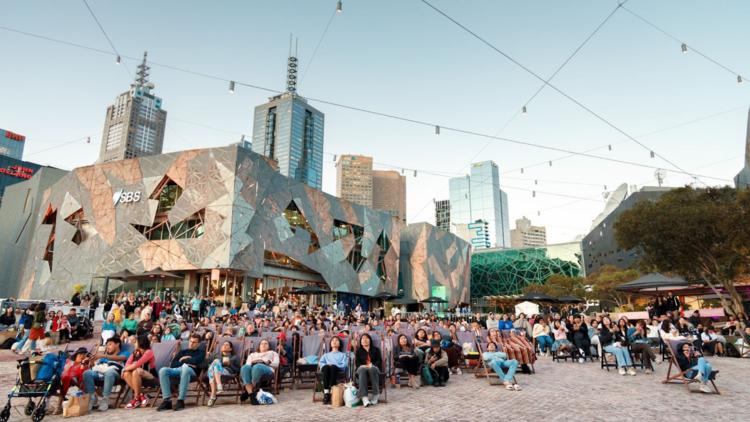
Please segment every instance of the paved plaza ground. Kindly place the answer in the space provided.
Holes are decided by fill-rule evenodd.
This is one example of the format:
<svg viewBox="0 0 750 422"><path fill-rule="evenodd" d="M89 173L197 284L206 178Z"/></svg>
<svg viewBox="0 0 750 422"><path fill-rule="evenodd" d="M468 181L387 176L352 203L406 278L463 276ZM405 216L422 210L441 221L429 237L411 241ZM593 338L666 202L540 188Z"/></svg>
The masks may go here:
<svg viewBox="0 0 750 422"><path fill-rule="evenodd" d="M517 374L517 380L524 391L507 391L501 386L489 386L486 378L476 378L472 375L453 375L445 388L423 387L418 390L406 389L388 389L388 403L366 408L334 408L311 402L312 390L289 391L278 395L279 404L270 406L219 404L213 409L191 406L181 412L157 412L153 409L110 410L103 414L96 412L76 419L83 421L146 420L162 420L179 417L179 422L242 421L341 421L350 420L405 421L496 421L505 420L564 421L750 421L750 359L709 358L709 362L719 371L717 384L723 395L695 393L690 395L682 384L661 385L660 381L665 378L667 363L657 366L655 374L647 375L640 371L637 376L619 376L616 371L608 372L595 363L552 362L550 357L541 357L536 366L536 375ZM16 378L15 355L7 351L0 351L0 395L7 396ZM10 421L30 421L22 412L23 399L15 399ZM50 416L44 420L62 420L60 416Z"/></svg>

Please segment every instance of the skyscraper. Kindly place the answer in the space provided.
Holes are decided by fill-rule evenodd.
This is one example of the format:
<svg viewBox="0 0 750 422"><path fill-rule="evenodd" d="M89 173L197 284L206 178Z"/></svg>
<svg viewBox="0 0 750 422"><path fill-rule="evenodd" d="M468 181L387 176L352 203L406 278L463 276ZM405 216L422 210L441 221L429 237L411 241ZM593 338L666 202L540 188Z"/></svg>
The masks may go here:
<svg viewBox="0 0 750 422"><path fill-rule="evenodd" d="M147 52L144 52L142 63L138 65L135 81L131 86L130 90L116 97L115 103L108 107L105 122L100 151L99 162L113 161L158 154L162 153L167 114L162 108L162 99L155 96L151 93L155 85L149 81L150 68L147 64Z"/></svg>
<svg viewBox="0 0 750 422"><path fill-rule="evenodd" d="M518 248L542 246L547 245L546 232L546 227L532 226L530 220L525 217L521 219L516 219L516 228L511 231L511 248Z"/></svg>
<svg viewBox="0 0 750 422"><path fill-rule="evenodd" d="M509 248L511 244L507 194L500 189L498 166L491 160L472 164L470 175L449 180L450 196L450 224L467 224L480 221L488 223L490 247L502 247ZM478 232L477 235L484 234Z"/></svg>
<svg viewBox="0 0 750 422"><path fill-rule="evenodd" d="M342 155L337 162L337 172L336 195L340 198L368 207L373 207L373 180L372 157L353 155Z"/></svg>
<svg viewBox="0 0 750 422"><path fill-rule="evenodd" d="M0 155L4 155L18 160L22 160L25 143L25 136L1 129L0 130Z"/></svg>
<svg viewBox="0 0 750 422"><path fill-rule="evenodd" d="M441 229L450 232L451 225L450 212L450 200L439 200L435 202L435 210L436 226Z"/></svg>
<svg viewBox="0 0 750 422"><path fill-rule="evenodd" d="M302 182L316 189L322 189L322 170L324 139L324 114L308 104L307 100L297 94L296 87L297 59L290 54L288 63L287 84L287 92L270 98L268 103L256 107L254 113L254 125L252 145L252 151L277 161L279 173Z"/></svg>
<svg viewBox="0 0 750 422"><path fill-rule="evenodd" d="M372 175L372 208L378 210L384 211L399 217L405 224L406 220L406 176L400 174L396 171L385 171L373 170Z"/></svg>

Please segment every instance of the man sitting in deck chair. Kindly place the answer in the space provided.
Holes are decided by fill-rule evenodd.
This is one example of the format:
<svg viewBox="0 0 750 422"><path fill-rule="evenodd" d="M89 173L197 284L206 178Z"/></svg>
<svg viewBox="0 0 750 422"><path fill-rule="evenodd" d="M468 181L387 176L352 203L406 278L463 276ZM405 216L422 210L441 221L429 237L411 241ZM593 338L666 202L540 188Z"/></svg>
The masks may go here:
<svg viewBox="0 0 750 422"><path fill-rule="evenodd" d="M691 343L686 342L684 343L680 343L676 357L680 370L683 372L691 370L684 375L688 378L699 379L701 380L701 385L700 390L705 393L712 393L713 391L708 385L709 377L712 371L712 367L701 354L699 351L695 350ZM697 374L692 373L697 370Z"/></svg>
<svg viewBox="0 0 750 422"><path fill-rule="evenodd" d="M503 382L507 390L521 390L520 386L516 384L513 384L514 375L519 364L517 360L513 359L508 360L505 353L497 351L497 345L491 342L487 344L487 351L481 355L486 364L493 369L498 376ZM508 369L506 375L502 370L502 368Z"/></svg>
<svg viewBox="0 0 750 422"><path fill-rule="evenodd" d="M179 411L185 408L184 403L191 378L196 376L197 367L204 362L206 353L205 348L201 346L201 337L197 334L193 333L189 338L188 348L184 350L180 350L171 361L169 367L161 368L158 375L163 397L163 401L156 411L164 411L168 410ZM179 391L177 403L175 407L172 406L171 395L171 378L179 378Z"/></svg>

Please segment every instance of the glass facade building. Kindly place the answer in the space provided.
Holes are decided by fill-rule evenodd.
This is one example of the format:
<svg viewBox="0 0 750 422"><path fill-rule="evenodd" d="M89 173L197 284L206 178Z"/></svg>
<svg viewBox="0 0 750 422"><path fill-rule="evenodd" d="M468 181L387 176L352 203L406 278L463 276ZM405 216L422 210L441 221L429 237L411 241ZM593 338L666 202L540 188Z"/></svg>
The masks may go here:
<svg viewBox="0 0 750 422"><path fill-rule="evenodd" d="M38 165L38 164L27 162L7 156L0 155L0 207L2 204L2 200L4 193L6 187L29 179L43 166Z"/></svg>
<svg viewBox="0 0 750 422"><path fill-rule="evenodd" d="M498 167L492 160L472 164L470 175L466 177L450 179L449 183L450 193L450 224L469 224L480 220L489 223L489 235L490 247L509 248L511 244L507 194L500 189Z"/></svg>
<svg viewBox="0 0 750 422"><path fill-rule="evenodd" d="M0 155L4 155L18 160L22 160L25 143L25 136L1 129L0 130Z"/></svg>
<svg viewBox="0 0 750 422"><path fill-rule="evenodd" d="M277 169L283 175L302 182L316 189L322 189L322 172L324 137L324 114L309 105L306 100L295 93L285 93L269 99L269 102L255 108L252 147L252 151L278 161Z"/></svg>
<svg viewBox="0 0 750 422"><path fill-rule="evenodd" d="M532 283L544 284L549 277L554 274L559 274L571 277L585 277L581 243L576 243L559 244L533 248L511 249L479 249L472 254L471 265L471 297L476 298L521 294L524 287Z"/></svg>

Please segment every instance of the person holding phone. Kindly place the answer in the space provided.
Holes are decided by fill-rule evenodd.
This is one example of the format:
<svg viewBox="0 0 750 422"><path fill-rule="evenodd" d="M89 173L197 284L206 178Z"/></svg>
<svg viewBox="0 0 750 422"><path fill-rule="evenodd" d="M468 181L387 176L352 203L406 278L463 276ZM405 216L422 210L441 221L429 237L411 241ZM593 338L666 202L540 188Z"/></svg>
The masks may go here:
<svg viewBox="0 0 750 422"><path fill-rule="evenodd" d="M694 378L702 380L700 390L705 393L710 393L713 391L708 386L709 377L712 371L712 367L706 360L699 351L696 350L691 343L686 342L680 344L678 347L678 353L676 353L676 358L681 371L690 371L685 374L688 378L693 378L693 371L698 371Z"/></svg>
<svg viewBox="0 0 750 422"><path fill-rule="evenodd" d="M230 376L240 372L240 357L236 355L232 342L224 340L221 344L220 350L208 358L210 364L207 371L209 380L210 397L206 407L214 407L217 399L217 395L223 393L223 388L221 380L221 376Z"/></svg>
<svg viewBox="0 0 750 422"><path fill-rule="evenodd" d="M271 349L268 339L263 339L259 344L257 351L249 355L247 359L246 364L242 366L240 373L244 387L244 390L241 396L241 401L246 401L254 392L257 385L264 375L273 375L279 366L279 354Z"/></svg>

